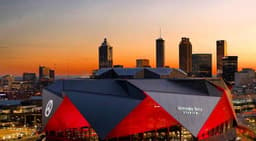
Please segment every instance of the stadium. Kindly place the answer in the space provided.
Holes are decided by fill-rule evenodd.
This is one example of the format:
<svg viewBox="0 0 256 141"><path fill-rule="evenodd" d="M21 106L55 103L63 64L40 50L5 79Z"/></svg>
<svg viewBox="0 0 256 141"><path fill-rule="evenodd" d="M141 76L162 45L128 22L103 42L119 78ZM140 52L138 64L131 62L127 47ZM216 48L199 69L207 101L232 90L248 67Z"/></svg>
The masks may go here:
<svg viewBox="0 0 256 141"><path fill-rule="evenodd" d="M116 140L120 141L125 140L185 140L189 141L196 140L214 140L223 139L232 140L236 137L236 133L235 129L237 125L236 117L231 102L231 95L229 90L223 81L218 79L207 80L201 79L79 79L75 80L59 80L43 90L43 125L48 140Z"/></svg>

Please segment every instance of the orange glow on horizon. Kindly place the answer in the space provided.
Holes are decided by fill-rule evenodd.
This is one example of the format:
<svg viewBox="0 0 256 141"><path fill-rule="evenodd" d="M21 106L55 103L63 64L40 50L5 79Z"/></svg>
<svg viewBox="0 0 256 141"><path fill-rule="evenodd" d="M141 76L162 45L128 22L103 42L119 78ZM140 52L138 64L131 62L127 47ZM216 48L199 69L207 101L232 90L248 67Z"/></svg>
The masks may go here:
<svg viewBox="0 0 256 141"><path fill-rule="evenodd" d="M25 47L21 49L16 50L20 55L15 54L14 51L7 48L5 49L1 49L3 55L1 57L2 59L0 60L1 66L0 74L3 75L7 74L20 75L24 72L34 72L38 73L38 66L41 65L49 67L55 70L56 75L90 75L92 71L98 69L98 47L101 43L94 43L86 46L94 46L94 48L89 48L83 47L87 45L76 45L76 47L72 48L62 44L55 48L47 47L40 47L36 48L30 47ZM141 58L145 58L150 60L151 67L155 68L155 46L154 42L143 41L139 42L135 42L142 48L131 48L129 43L125 44L119 43L122 45L113 44L113 59L114 65L124 65L124 67L132 68L136 67L136 59ZM166 66L168 66L171 68L178 68L178 41L175 48L169 46L174 46L169 44L167 39L165 55ZM239 70L246 67L251 68L256 68L252 59L246 59L242 57L238 59ZM216 56L213 51L212 61L213 75L215 75L216 71ZM197 50L192 53L206 53L203 51L201 51L193 45L193 50ZM8 59L10 61L5 61ZM214 44L213 47L214 50Z"/></svg>
<svg viewBox="0 0 256 141"><path fill-rule="evenodd" d="M80 58L74 58L67 61L64 61L66 60L56 62L46 61L39 63L40 60L32 60L32 62L28 64L26 64L26 62L19 63L21 62L15 62L11 64L7 62L6 65L11 67L9 68L3 69L2 67L1 71L1 75L9 74L18 75L22 75L23 72L34 72L38 73L38 69L39 65L41 65L49 67L55 70L57 76L58 75L89 75L93 72L91 71L98 69L98 60L96 59L90 62L85 61L87 60L83 60ZM136 61L135 63L136 58L131 59L127 59L123 58L118 61L114 61L114 65L124 65L124 67L128 68L132 68L136 67ZM178 62L173 63L169 63L173 61L166 60L167 64L165 65L168 66L172 68L178 68ZM251 64L249 65L243 65L239 63L239 70L246 67L240 67L243 66L248 66L245 68L256 68L256 66ZM150 59L150 63L151 67L155 68L155 63L151 63L153 62L153 58L147 58ZM217 74L216 73L216 66L214 63L213 68L213 75ZM9 73L4 73L4 72L8 72Z"/></svg>
<svg viewBox="0 0 256 141"><path fill-rule="evenodd" d="M90 1L68 1L64 2L52 1L49 5L49 1L40 0L25 3L21 1L0 1L1 8L0 9L1 16L0 25L0 75L11 74L20 75L24 72L34 72L38 73L38 66L43 65L55 69L56 75L86 75L98 68L98 48L105 37L113 47L113 59L114 65L124 65L124 67L135 67L137 58L145 58L150 60L150 65L155 68L155 40L160 36L159 30L161 27L161 35L165 42L165 65L174 68L178 68L178 45L182 37L186 37L190 38L193 53L212 53L212 72L216 74L216 40L227 40L227 51L229 56L238 56L238 68L256 68L255 57L256 51L255 47L256 19L255 8L256 0L250 0L246 2L241 0L233 1L232 2L219 0L209 1L174 1L168 0L161 2L153 0L143 1L128 0Z"/></svg>

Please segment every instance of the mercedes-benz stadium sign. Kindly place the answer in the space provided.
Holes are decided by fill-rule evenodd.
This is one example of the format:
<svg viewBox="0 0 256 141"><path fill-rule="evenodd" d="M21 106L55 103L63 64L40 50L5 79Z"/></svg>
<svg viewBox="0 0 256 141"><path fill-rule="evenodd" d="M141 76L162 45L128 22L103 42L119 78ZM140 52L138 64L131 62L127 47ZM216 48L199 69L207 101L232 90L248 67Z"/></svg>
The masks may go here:
<svg viewBox="0 0 256 141"><path fill-rule="evenodd" d="M188 106L190 107L184 106L178 106L177 109L178 111L182 111L183 114L192 115L197 115L201 113L202 111L203 113L203 109L200 107L196 107Z"/></svg>
<svg viewBox="0 0 256 141"><path fill-rule="evenodd" d="M54 100L50 99L47 104L45 110L44 115L45 113L45 117L49 117L49 115L50 115L53 108L53 101Z"/></svg>

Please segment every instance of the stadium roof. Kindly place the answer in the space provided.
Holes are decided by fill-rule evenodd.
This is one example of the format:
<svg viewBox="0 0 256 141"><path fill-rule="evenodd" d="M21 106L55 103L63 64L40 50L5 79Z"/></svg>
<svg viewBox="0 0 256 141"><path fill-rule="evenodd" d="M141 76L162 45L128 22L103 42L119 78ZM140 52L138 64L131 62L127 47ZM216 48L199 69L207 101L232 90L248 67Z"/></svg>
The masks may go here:
<svg viewBox="0 0 256 141"><path fill-rule="evenodd" d="M179 69L169 68L150 68L147 67L143 68L103 68L98 70L95 75L98 76L110 71L114 71L118 76L132 76L137 75L135 74L141 71L146 70L147 70L161 76L162 75L168 75L175 70L179 71L180 72L185 75L188 75L185 72Z"/></svg>
<svg viewBox="0 0 256 141"><path fill-rule="evenodd" d="M110 138L138 133L169 127L175 125L181 125L189 131L195 137L200 136L210 129L220 125L224 122L235 119L235 115L230 102L229 97L230 93L221 86L223 83L212 82L201 79L129 79L125 80L119 79L81 79L77 80L58 80L54 84L43 90L43 124L46 130L63 130L67 128L80 128L86 126L91 126L97 133L101 139ZM219 86L214 84L219 84Z"/></svg>

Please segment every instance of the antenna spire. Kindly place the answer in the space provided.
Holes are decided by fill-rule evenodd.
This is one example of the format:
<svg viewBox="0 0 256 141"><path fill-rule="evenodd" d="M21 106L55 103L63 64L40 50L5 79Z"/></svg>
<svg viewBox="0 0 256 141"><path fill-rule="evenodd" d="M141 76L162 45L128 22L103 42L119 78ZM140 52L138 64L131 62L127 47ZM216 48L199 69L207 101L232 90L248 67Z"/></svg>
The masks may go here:
<svg viewBox="0 0 256 141"><path fill-rule="evenodd" d="M161 26L160 29L160 38L162 38Z"/></svg>

